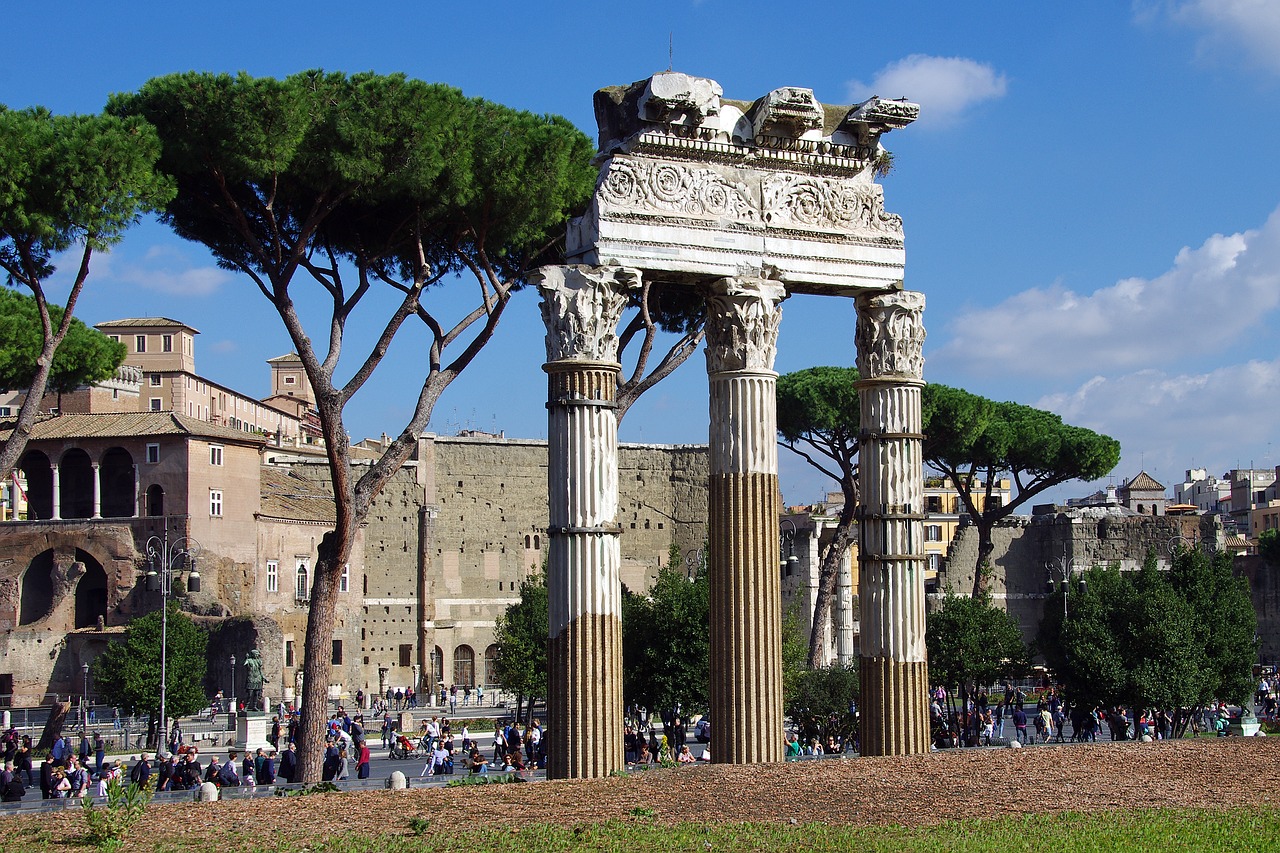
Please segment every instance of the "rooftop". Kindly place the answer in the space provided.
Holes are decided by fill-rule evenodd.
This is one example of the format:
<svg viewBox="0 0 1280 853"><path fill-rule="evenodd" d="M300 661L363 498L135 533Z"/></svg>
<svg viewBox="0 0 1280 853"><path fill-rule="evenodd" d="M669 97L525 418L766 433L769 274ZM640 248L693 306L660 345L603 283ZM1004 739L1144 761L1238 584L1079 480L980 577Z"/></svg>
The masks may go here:
<svg viewBox="0 0 1280 853"><path fill-rule="evenodd" d="M30 441L73 439L158 436L163 435L181 435L260 445L266 442L260 435L217 425L171 412L129 412L124 413L68 414L43 417L33 425ZM0 420L0 439L7 438L12 432L14 419Z"/></svg>
<svg viewBox="0 0 1280 853"><path fill-rule="evenodd" d="M95 324L95 328L101 329L106 328L161 327L173 327L186 329L195 334L199 334L198 330L180 321L163 317L150 317L148 318L129 318L106 321Z"/></svg>

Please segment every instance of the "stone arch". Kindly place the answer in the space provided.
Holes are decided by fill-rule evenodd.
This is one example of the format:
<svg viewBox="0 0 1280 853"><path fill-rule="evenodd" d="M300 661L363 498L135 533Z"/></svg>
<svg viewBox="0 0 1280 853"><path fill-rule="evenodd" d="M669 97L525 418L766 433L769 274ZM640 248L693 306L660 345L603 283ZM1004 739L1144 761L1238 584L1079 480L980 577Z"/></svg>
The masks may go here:
<svg viewBox="0 0 1280 853"><path fill-rule="evenodd" d="M157 484L153 484L146 489L145 496L145 512L147 516L164 516L164 503L165 493L163 488Z"/></svg>
<svg viewBox="0 0 1280 853"><path fill-rule="evenodd" d="M53 549L49 549L38 554L31 562L22 577L21 584L18 625L27 625L35 623L47 617L52 612L54 591L53 574L55 565Z"/></svg>
<svg viewBox="0 0 1280 853"><path fill-rule="evenodd" d="M108 606L108 591L107 576L100 562L87 552L76 548L76 560L85 567L77 583L75 593L75 628L96 627L100 616L105 622Z"/></svg>
<svg viewBox="0 0 1280 853"><path fill-rule="evenodd" d="M91 518L93 514L94 471L91 460L87 452L80 448L71 448L62 455L59 464L60 514L61 519L82 519Z"/></svg>
<svg viewBox="0 0 1280 853"><path fill-rule="evenodd" d="M484 662L484 686L493 686L499 684L499 680L497 670L499 655L499 649L497 644L491 644L485 649Z"/></svg>
<svg viewBox="0 0 1280 853"><path fill-rule="evenodd" d="M121 447L112 447L103 454L100 461L101 505L101 516L108 518L124 518L136 516L137 503L134 459L128 451Z"/></svg>
<svg viewBox="0 0 1280 853"><path fill-rule="evenodd" d="M46 454L38 450L28 450L21 459L19 466L26 481L28 507L27 516L30 520L41 519L45 520L53 518L53 473L50 461Z"/></svg>
<svg viewBox="0 0 1280 853"><path fill-rule="evenodd" d="M468 645L463 644L456 647L454 651L453 662L453 683L461 687L471 687L475 685L475 654L473 649Z"/></svg>

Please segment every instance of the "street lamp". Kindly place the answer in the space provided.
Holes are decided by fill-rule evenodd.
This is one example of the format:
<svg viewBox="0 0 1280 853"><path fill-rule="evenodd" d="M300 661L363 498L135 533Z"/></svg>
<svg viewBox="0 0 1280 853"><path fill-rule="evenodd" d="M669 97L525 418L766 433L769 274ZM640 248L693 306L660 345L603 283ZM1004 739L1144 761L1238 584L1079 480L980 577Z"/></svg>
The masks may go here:
<svg viewBox="0 0 1280 853"><path fill-rule="evenodd" d="M159 733L161 745L168 736L166 707L167 677L167 605L172 592L173 577L181 572L185 560L188 571L186 589L190 592L200 592L200 576L196 568L195 554L201 549L198 541L188 536L170 542L167 519L163 537L151 536L146 543L147 557L146 590L161 592L162 605L161 672L160 697L160 726Z"/></svg>
<svg viewBox="0 0 1280 853"><path fill-rule="evenodd" d="M1045 564L1050 573L1059 577L1063 586L1063 594L1064 622L1068 615L1068 603L1070 580L1076 573L1084 571L1084 567L1077 567L1078 560L1069 560L1064 556L1055 563L1051 561ZM1047 583L1047 594L1053 594L1055 587L1055 581L1052 576ZM1086 582L1082 577L1079 582L1079 592L1084 592L1086 588Z"/></svg>
<svg viewBox="0 0 1280 853"><path fill-rule="evenodd" d="M692 581L696 578L697 572L701 569L704 557L703 548L689 549L684 556L684 560L686 567L686 573L688 580Z"/></svg>
<svg viewBox="0 0 1280 853"><path fill-rule="evenodd" d="M785 576L789 576L801 559L794 554L794 541L798 533L798 527L792 519L783 517L780 522L781 525L789 525L791 529L781 532L781 544L780 551L785 550L787 554L780 559L780 567Z"/></svg>
<svg viewBox="0 0 1280 853"><path fill-rule="evenodd" d="M88 685L88 681L90 668L88 662L82 663L83 685L83 692L81 713L82 725L82 736L87 737L87 715L89 706Z"/></svg>
<svg viewBox="0 0 1280 853"><path fill-rule="evenodd" d="M235 680L236 656L232 653L229 657L230 669L230 687L228 695L230 713L231 712L233 716L237 710L234 698L236 681Z"/></svg>

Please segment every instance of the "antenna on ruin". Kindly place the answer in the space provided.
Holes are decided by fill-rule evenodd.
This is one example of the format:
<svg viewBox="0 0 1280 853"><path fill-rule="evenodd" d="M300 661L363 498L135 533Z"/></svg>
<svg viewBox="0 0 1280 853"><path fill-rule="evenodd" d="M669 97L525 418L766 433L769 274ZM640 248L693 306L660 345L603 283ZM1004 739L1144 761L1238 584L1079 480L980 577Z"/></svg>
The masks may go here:
<svg viewBox="0 0 1280 853"><path fill-rule="evenodd" d="M674 42L673 37L673 31L669 31L669 62L667 71L671 72L673 68L673 46Z"/></svg>

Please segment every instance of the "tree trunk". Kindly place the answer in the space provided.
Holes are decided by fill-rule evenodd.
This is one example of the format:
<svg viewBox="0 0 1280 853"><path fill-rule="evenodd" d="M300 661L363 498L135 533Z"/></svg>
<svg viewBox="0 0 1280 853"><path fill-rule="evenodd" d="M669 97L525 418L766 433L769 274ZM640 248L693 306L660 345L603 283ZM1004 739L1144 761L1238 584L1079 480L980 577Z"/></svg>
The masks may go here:
<svg viewBox="0 0 1280 853"><path fill-rule="evenodd" d="M342 563L338 556L345 549L336 548L338 542L336 531L327 532L320 543L312 587L304 657L304 679L301 709L302 716L298 734L298 761L301 781L313 785L321 780L325 731L328 717L327 692L331 677L332 661L331 651L339 582Z"/></svg>
<svg viewBox="0 0 1280 853"><path fill-rule="evenodd" d="M827 644L828 628L831 622L832 607L840 565L851 541L854 523L855 502L847 498L841 511L833 537L824 552L818 580L809 644L808 667L814 670L824 665L824 650Z"/></svg>
<svg viewBox="0 0 1280 853"><path fill-rule="evenodd" d="M39 742L35 746L35 750L48 750L52 748L54 741L61 737L63 732L67 715L70 709L70 703L58 701L52 706L50 714L42 732Z"/></svg>
<svg viewBox="0 0 1280 853"><path fill-rule="evenodd" d="M990 558L995 549L992 539L992 525L976 523L979 533L979 543L973 590L973 598L984 598L988 596L990 589L990 581L993 568L990 562Z"/></svg>

